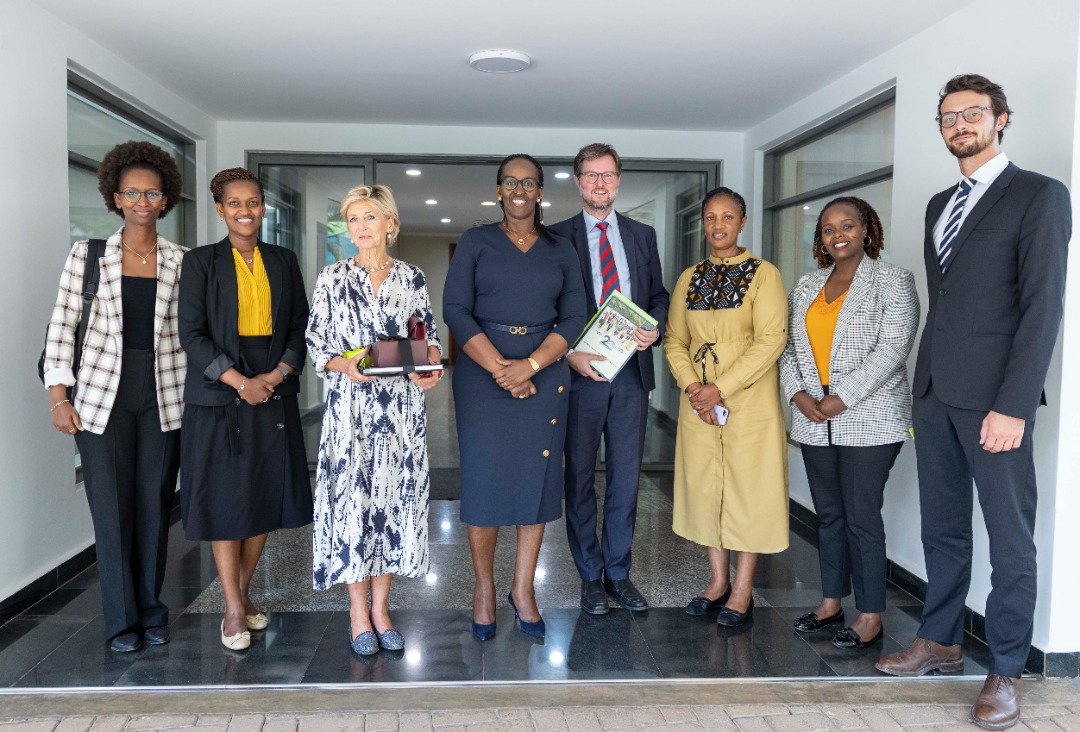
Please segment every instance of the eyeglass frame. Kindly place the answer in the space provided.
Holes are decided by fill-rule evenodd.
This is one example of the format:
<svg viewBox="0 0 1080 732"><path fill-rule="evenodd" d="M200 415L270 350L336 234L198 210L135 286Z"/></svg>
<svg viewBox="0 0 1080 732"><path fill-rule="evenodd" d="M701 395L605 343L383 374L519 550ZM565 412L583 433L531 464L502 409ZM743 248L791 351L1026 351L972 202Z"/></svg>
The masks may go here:
<svg viewBox="0 0 1080 732"><path fill-rule="evenodd" d="M940 129L951 129L957 122L962 115L966 123L973 124L981 120L984 111L993 111L993 106L985 106L975 105L956 112L947 112L936 116L935 119ZM979 114L978 118L973 120L967 118L967 113L972 110L978 110ZM951 124L943 124L943 118L950 115L955 115Z"/></svg>
<svg viewBox="0 0 1080 732"><path fill-rule="evenodd" d="M130 203L137 203L144 195L149 203L157 203L164 199L165 194L161 191L156 190L142 191L138 191L134 189L126 189L122 191L117 191L117 194Z"/></svg>
<svg viewBox="0 0 1080 732"><path fill-rule="evenodd" d="M531 192L543 187L538 180L534 178L530 178L518 179L512 176L504 176L498 181L498 185L506 192L511 192L516 189L519 185L527 192ZM508 181L513 181L515 185L511 186L506 185Z"/></svg>
<svg viewBox="0 0 1080 732"><path fill-rule="evenodd" d="M603 180L604 183L609 184L613 182L621 176L621 173L616 171L607 171L600 173L593 171L579 173L577 176L579 179L591 184L595 184L599 180Z"/></svg>

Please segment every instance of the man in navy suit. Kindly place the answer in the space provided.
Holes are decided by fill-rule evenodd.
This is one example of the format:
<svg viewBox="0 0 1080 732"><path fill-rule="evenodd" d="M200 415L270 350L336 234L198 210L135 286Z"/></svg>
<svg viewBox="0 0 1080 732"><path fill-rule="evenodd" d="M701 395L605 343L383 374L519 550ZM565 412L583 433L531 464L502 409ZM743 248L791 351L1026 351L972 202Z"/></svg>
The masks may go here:
<svg viewBox="0 0 1080 732"><path fill-rule="evenodd" d="M606 614L609 609L607 593L631 612L647 610L647 602L630 580L631 548L636 517L638 486L648 406L648 394L656 385L651 347L661 340L670 298L663 284L655 229L613 211L622 172L620 157L612 146L596 142L581 148L574 161L574 174L584 205L582 213L550 227L575 245L581 262L591 317L613 290L619 290L659 322L656 330L635 329L638 351L610 383L590 367L593 361L604 357L572 350L567 357L572 373L565 452L566 524L570 548L582 581L581 608L591 614ZM605 441L606 482L602 536L598 541L595 466L602 434Z"/></svg>
<svg viewBox="0 0 1080 732"><path fill-rule="evenodd" d="M971 712L971 722L988 729L1005 729L1019 719L1020 679L1030 650L1037 585L1034 533L1037 497L1032 434L1037 406L1045 402L1043 386L1061 323L1068 242L1072 233L1069 192L1061 182L1020 168L1010 162L999 147L1011 113L1002 87L979 75L960 75L950 80L939 95L938 120L943 140L960 165L960 181L932 198L926 212L924 253L930 306L917 358L913 384L913 417L920 488L922 535L927 572L927 586L922 623L912 646L879 660L876 668L892 675L917 676L932 670L962 671L963 617L972 564L972 479L976 487L989 539L992 588L986 602L985 625L991 658L988 678Z"/></svg>

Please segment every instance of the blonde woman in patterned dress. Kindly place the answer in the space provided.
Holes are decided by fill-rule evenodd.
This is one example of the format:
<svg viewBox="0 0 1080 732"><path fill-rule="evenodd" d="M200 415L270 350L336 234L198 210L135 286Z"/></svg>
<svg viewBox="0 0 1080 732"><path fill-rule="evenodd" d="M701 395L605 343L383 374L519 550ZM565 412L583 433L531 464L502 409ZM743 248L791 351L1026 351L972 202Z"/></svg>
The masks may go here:
<svg viewBox="0 0 1080 732"><path fill-rule="evenodd" d="M688 614L701 615L719 607L716 623L730 627L745 625L753 616L752 581L759 553L778 553L788 547L788 499L785 430L779 395L777 360L786 344L787 316L786 295L778 269L738 245L738 237L746 223L745 200L730 188L717 188L707 193L702 206L703 227L710 247L710 258L683 272L672 292L664 349L670 369L682 393L677 433L673 521L673 532L707 547L712 575L711 583L684 608ZM740 552L734 582L729 581L730 551ZM717 405L730 410L724 425L714 410Z"/></svg>
<svg viewBox="0 0 1080 732"><path fill-rule="evenodd" d="M371 377L359 373L360 354L346 359L343 352L368 346L380 339L405 337L410 317L417 316L426 323L429 363L439 363L441 354L424 275L417 267L391 257L386 250L396 239L400 226L396 204L388 186L357 186L346 195L340 209L359 254L324 268L317 279L306 336L307 344L317 375L326 380L328 390L317 466L313 550L313 586L321 591L339 583L348 583L350 602L350 645L357 654L372 655L380 649L401 650L405 641L390 621L387 604L393 576L418 577L427 573L429 559L427 529L429 482L426 442L426 417L423 391L436 385L441 374Z"/></svg>

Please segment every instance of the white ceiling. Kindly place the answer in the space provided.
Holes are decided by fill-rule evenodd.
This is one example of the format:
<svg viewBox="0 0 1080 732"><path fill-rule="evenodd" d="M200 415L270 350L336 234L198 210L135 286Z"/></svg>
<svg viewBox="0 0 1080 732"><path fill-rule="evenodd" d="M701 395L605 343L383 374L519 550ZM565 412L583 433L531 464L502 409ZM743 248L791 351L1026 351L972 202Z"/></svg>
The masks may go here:
<svg viewBox="0 0 1080 732"><path fill-rule="evenodd" d="M203 0L148 6L124 0L32 0L217 119L241 120L742 131L966 5L968 1L771 0L748 2L623 0L609 3L552 0L536 3L322 0L311 3L277 0L233 4ZM475 72L466 63L470 53L491 48L511 48L531 55L535 65L524 73L502 75Z"/></svg>

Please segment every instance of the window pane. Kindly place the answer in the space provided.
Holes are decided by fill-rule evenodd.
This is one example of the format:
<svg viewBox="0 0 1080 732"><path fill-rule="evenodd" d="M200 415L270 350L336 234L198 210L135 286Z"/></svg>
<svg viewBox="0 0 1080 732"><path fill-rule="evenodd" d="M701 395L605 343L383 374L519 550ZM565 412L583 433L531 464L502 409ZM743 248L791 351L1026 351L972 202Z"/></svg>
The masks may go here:
<svg viewBox="0 0 1080 732"><path fill-rule="evenodd" d="M894 104L889 104L870 115L854 121L822 137L777 155L775 188L771 201L777 201L892 165L894 138Z"/></svg>
<svg viewBox="0 0 1080 732"><path fill-rule="evenodd" d="M68 150L99 162L110 149L119 143L131 140L147 141L159 146L175 158L180 169L184 169L183 150L179 145L144 128L93 101L80 96L73 89L68 92Z"/></svg>
<svg viewBox="0 0 1080 732"><path fill-rule="evenodd" d="M887 248L891 229L891 208L892 180L887 180L852 189L841 194L834 194L802 204L783 208L775 212L775 227L774 264L780 268L786 289L790 289L801 276L818 268L813 255L814 228L819 214L827 203L840 195L848 195L862 198L872 205L881 219ZM889 248L882 252L882 259L889 260Z"/></svg>

